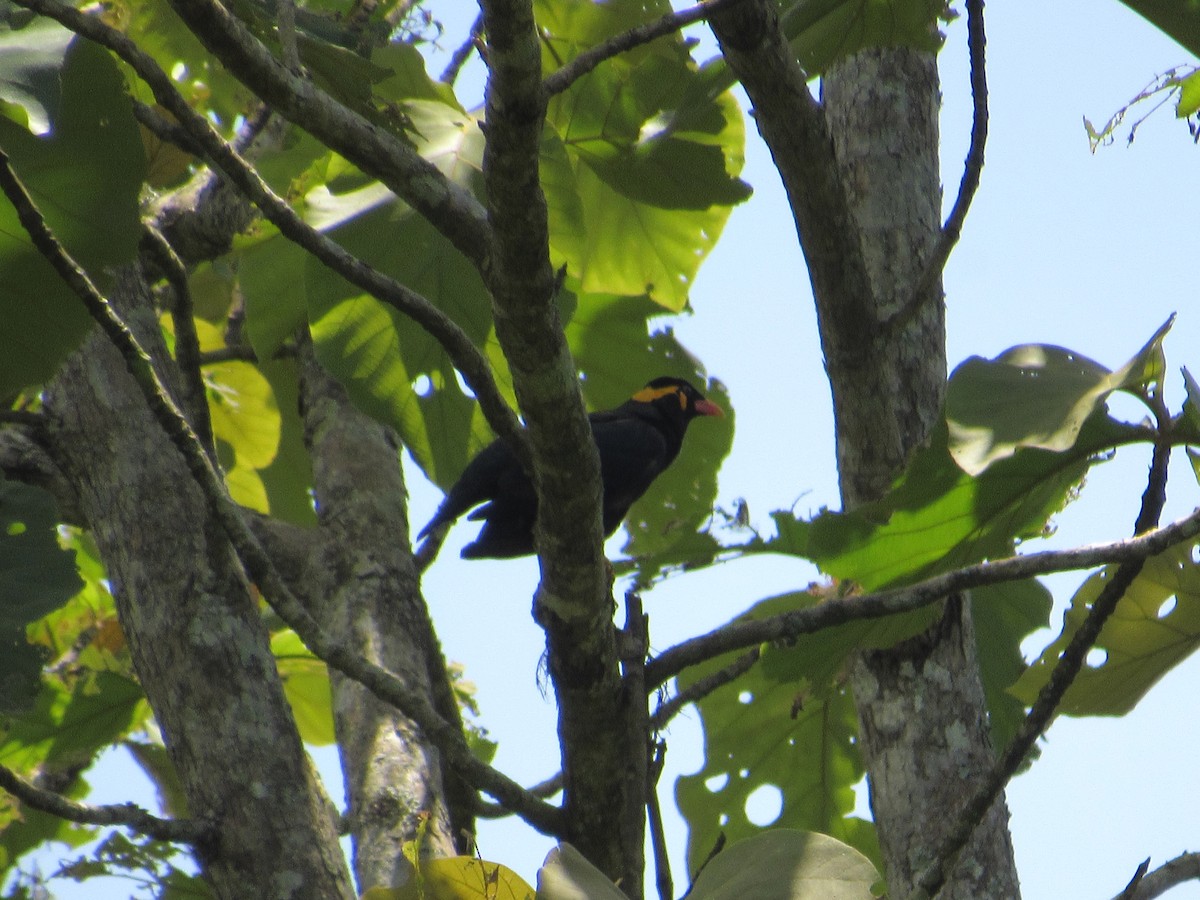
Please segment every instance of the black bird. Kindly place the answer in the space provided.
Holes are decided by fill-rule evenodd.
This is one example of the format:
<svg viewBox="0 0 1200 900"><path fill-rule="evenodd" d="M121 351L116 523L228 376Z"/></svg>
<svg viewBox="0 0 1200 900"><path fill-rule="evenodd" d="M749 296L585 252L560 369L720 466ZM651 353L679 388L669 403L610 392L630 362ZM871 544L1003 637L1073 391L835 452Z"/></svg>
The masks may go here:
<svg viewBox="0 0 1200 900"><path fill-rule="evenodd" d="M603 527L606 536L611 535L622 522L631 506L678 455L689 422L697 416L724 416L720 407L708 400L686 380L660 376L615 409L588 415L600 457L603 492ZM420 533L421 539L475 507L468 520L486 522L476 540L462 549L462 558L511 558L534 553L533 530L537 512L537 499L533 485L506 443L496 439L470 462L433 517Z"/></svg>

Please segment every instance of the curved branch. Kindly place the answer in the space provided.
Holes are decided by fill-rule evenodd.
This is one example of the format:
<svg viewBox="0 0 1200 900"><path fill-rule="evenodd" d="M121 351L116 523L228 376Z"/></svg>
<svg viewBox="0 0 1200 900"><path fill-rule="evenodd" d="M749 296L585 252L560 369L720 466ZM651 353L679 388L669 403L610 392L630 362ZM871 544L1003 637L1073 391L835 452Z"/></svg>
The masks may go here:
<svg viewBox="0 0 1200 900"><path fill-rule="evenodd" d="M122 826L157 840L193 844L202 843L212 835L212 825L193 819L163 819L153 815L132 803L96 806L76 802L57 793L43 789L22 778L6 766L0 764L0 787L29 807L66 820L82 824L108 826Z"/></svg>
<svg viewBox="0 0 1200 900"><path fill-rule="evenodd" d="M669 648L647 664L647 690L653 690L684 669L734 650L745 649L760 643L791 638L849 622L913 611L962 590L1058 572L1092 568L1104 564L1139 562L1200 535L1200 507L1190 515L1171 524L1129 539L1060 551L1049 551L976 564L921 581L910 586L850 597L829 599L815 606L754 621L733 623Z"/></svg>
<svg viewBox="0 0 1200 900"><path fill-rule="evenodd" d="M740 656L722 669L703 678L659 704L650 718L649 723L652 731L659 731L687 705L701 700L721 687L733 681L752 668L761 656L761 648L755 647Z"/></svg>
<svg viewBox="0 0 1200 900"><path fill-rule="evenodd" d="M308 80L289 71L251 32L222 5L210 0L172 0L170 5L202 43L231 73L280 115L306 130L364 171L386 184L449 239L454 246L478 267L483 268L491 236L484 209L470 192L451 181L401 139L350 110Z"/></svg>
<svg viewBox="0 0 1200 900"><path fill-rule="evenodd" d="M409 693L397 676L363 659L333 639L291 591L244 519L241 511L227 493L222 477L200 444L187 419L172 400L134 334L53 235L9 165L7 156L0 150L0 187L18 212L18 217L35 247L84 303L90 315L118 350L161 427L181 454L247 573L282 620L297 633L308 648L330 666L359 683L417 723L455 769L475 787L497 798L541 832L561 835L561 811L532 796L511 779L475 758L461 733L442 719L426 699Z"/></svg>
<svg viewBox="0 0 1200 900"><path fill-rule="evenodd" d="M191 108L156 62L127 38L98 19L83 14L57 0L15 0L19 5L52 18L71 30L117 53L149 86L157 99L195 139L215 166L250 199L283 234L342 277L413 320L437 340L474 393L489 424L523 458L527 458L526 441L517 419L496 385L489 363L467 334L458 325L424 297L355 258L334 241L308 226L285 201L274 194L263 180L217 132L205 118Z"/></svg>
<svg viewBox="0 0 1200 900"><path fill-rule="evenodd" d="M1027 757L1029 752L1048 726L1064 696L1082 668L1088 653L1094 646L1104 625L1144 566L1145 556L1120 563L1095 599L1085 619L1069 642L1019 728L982 783L976 785L933 853L933 862L922 871L915 882L914 897L935 897L944 885L976 827ZM1171 418L1159 394L1150 399L1159 425L1148 480L1134 529L1136 535L1157 525L1166 499L1165 491L1171 446L1170 436Z"/></svg>
<svg viewBox="0 0 1200 900"><path fill-rule="evenodd" d="M973 119L968 153L955 202L921 276L908 300L880 326L885 331L896 331L903 327L917 314L942 273L952 251L960 238L967 213L980 183L988 130L987 82L985 53L986 41L983 14L984 0L966 0L971 85L973 105Z"/></svg>
<svg viewBox="0 0 1200 900"><path fill-rule="evenodd" d="M583 52L553 73L545 78L543 85L547 95L553 95L566 90L577 80L611 58L639 46L680 30L689 25L706 19L714 13L744 0L707 0L693 7L664 15L660 18L616 35Z"/></svg>
<svg viewBox="0 0 1200 900"><path fill-rule="evenodd" d="M1139 871L1139 876L1121 894L1116 896L1113 900L1151 900L1188 881L1200 881L1200 853L1191 852L1182 854L1150 872Z"/></svg>

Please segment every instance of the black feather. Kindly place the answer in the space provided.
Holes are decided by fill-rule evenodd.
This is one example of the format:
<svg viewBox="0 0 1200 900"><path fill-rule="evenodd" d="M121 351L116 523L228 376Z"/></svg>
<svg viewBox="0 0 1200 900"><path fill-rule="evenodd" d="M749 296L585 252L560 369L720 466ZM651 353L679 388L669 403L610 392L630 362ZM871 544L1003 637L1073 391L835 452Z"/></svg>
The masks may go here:
<svg viewBox="0 0 1200 900"><path fill-rule="evenodd" d="M699 415L722 415L721 411L685 380L662 377L654 380L617 409L590 414L589 418L600 458L603 489L603 526L606 536L616 531L635 501L641 497L659 474L677 458L689 422ZM537 513L537 498L532 484L506 443L496 440L481 451L468 465L431 520L419 534L422 539L439 526L453 522L472 508L468 520L485 522L477 539L462 550L463 558L510 558L534 553L533 531Z"/></svg>

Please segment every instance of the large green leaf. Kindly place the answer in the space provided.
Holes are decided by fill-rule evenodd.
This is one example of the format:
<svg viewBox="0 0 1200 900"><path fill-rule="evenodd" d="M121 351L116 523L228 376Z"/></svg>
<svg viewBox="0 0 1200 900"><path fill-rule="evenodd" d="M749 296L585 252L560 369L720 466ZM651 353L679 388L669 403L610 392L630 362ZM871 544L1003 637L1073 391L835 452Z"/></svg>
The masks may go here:
<svg viewBox="0 0 1200 900"><path fill-rule="evenodd" d="M1165 368L1161 343L1172 323L1172 316L1128 363L1114 371L1065 348L1046 345L1024 345L1009 349L992 361L971 357L954 370L947 388L946 413L950 436L950 452L960 467L975 476L996 461L1010 457L1020 446L1062 451L1073 447L1086 420L1103 407L1109 395L1122 388L1136 394L1161 381Z"/></svg>
<svg viewBox="0 0 1200 900"><path fill-rule="evenodd" d="M36 697L43 658L42 653L26 641L26 626L65 604L83 585L76 571L74 552L60 547L56 530L59 518L56 506L50 494L38 488L6 481L0 474L0 712L11 713L24 708Z"/></svg>
<svg viewBox="0 0 1200 900"><path fill-rule="evenodd" d="M1193 0L1121 0L1124 4L1142 16L1197 57L1200 57L1200 5Z"/></svg>
<svg viewBox="0 0 1200 900"><path fill-rule="evenodd" d="M61 72L61 105L48 137L39 139L11 120L0 116L0 142L51 228L77 261L103 284L105 268L132 260L140 237L139 194L146 169L143 148L120 73L108 53L85 41L73 41L65 56ZM0 395L46 380L84 335L90 321L81 303L30 243L11 205L0 201L0 316L6 324L0 350Z"/></svg>
<svg viewBox="0 0 1200 900"><path fill-rule="evenodd" d="M1200 646L1200 568L1193 559L1193 545L1181 545L1149 560L1126 592L1102 630L1096 645L1100 656L1091 656L1064 697L1058 711L1070 715L1124 715L1160 678ZM1077 631L1112 574L1113 567L1108 567L1091 576L1077 591L1065 615L1062 634L1046 648L1013 689L1013 694L1028 706L1036 698L1065 647Z"/></svg>
<svg viewBox="0 0 1200 900"><path fill-rule="evenodd" d="M583 292L647 296L671 310L682 310L697 269L723 227L731 205L748 197L749 187L737 177L743 165L744 128L738 106L728 93L708 91L690 58L688 46L676 36L638 47L589 72L551 100L546 119L566 148L576 168L575 188L582 206L586 240L567 261L570 274L579 278ZM602 4L570 0L535 4L539 24L543 31L543 66L550 73L600 41L670 10L666 3L645 4L623 0ZM547 197L552 209L564 202L554 196L561 179L548 186Z"/></svg>
<svg viewBox="0 0 1200 900"><path fill-rule="evenodd" d="M676 786L676 800L689 825L688 860L692 871L706 857L722 833L732 841L758 833L763 828L750 820L746 804L757 790L778 791L782 807L778 818L769 826L818 830L845 841L877 861L880 855L871 824L850 816L854 806L853 788L865 772L855 744L857 721L853 703L845 688L829 686L830 660L842 660L846 646L822 653L824 664L799 648L764 647L762 661L734 683L709 695L697 704L705 734L705 761L700 772L680 778ZM681 690L730 663L735 653L689 670L678 679ZM768 615L796 605L796 597L786 597L760 603L750 615ZM824 691L815 691L806 673L825 680ZM820 642L811 642L805 648L820 647Z"/></svg>
<svg viewBox="0 0 1200 900"><path fill-rule="evenodd" d="M872 862L852 847L824 833L778 828L740 841L721 852L700 872L690 893L693 900L873 900L877 895L873 889L882 879Z"/></svg>
<svg viewBox="0 0 1200 900"><path fill-rule="evenodd" d="M945 425L936 429L927 446L915 452L907 470L887 497L849 513L822 513L811 521L798 521L789 513L775 513L778 537L745 549L792 553L813 560L829 575L858 582L866 591L906 583L986 559L1008 556L1013 541L1040 536L1050 517L1061 509L1098 455L1124 444L1148 439L1141 429L1120 423L1099 412L1086 422L1074 446L1062 452L1025 448L997 462L976 478L967 474L950 458Z"/></svg>

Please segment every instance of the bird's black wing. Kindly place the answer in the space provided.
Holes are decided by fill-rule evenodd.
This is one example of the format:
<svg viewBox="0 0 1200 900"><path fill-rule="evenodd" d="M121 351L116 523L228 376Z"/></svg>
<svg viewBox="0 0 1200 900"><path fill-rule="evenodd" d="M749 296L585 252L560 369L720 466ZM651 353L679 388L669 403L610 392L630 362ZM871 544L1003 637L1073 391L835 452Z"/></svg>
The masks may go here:
<svg viewBox="0 0 1200 900"><path fill-rule="evenodd" d="M604 487L603 519L605 534L613 533L625 517L631 505L643 495L653 481L673 459L670 443L663 431L642 417L624 414L620 410L592 416L592 426L601 462L601 476Z"/></svg>
<svg viewBox="0 0 1200 900"><path fill-rule="evenodd" d="M511 485L514 478L525 478L514 454L503 441L495 440L473 458L446 496L432 519L420 532L419 539L422 539L440 525L452 522L474 507L491 500L495 500L503 488Z"/></svg>

